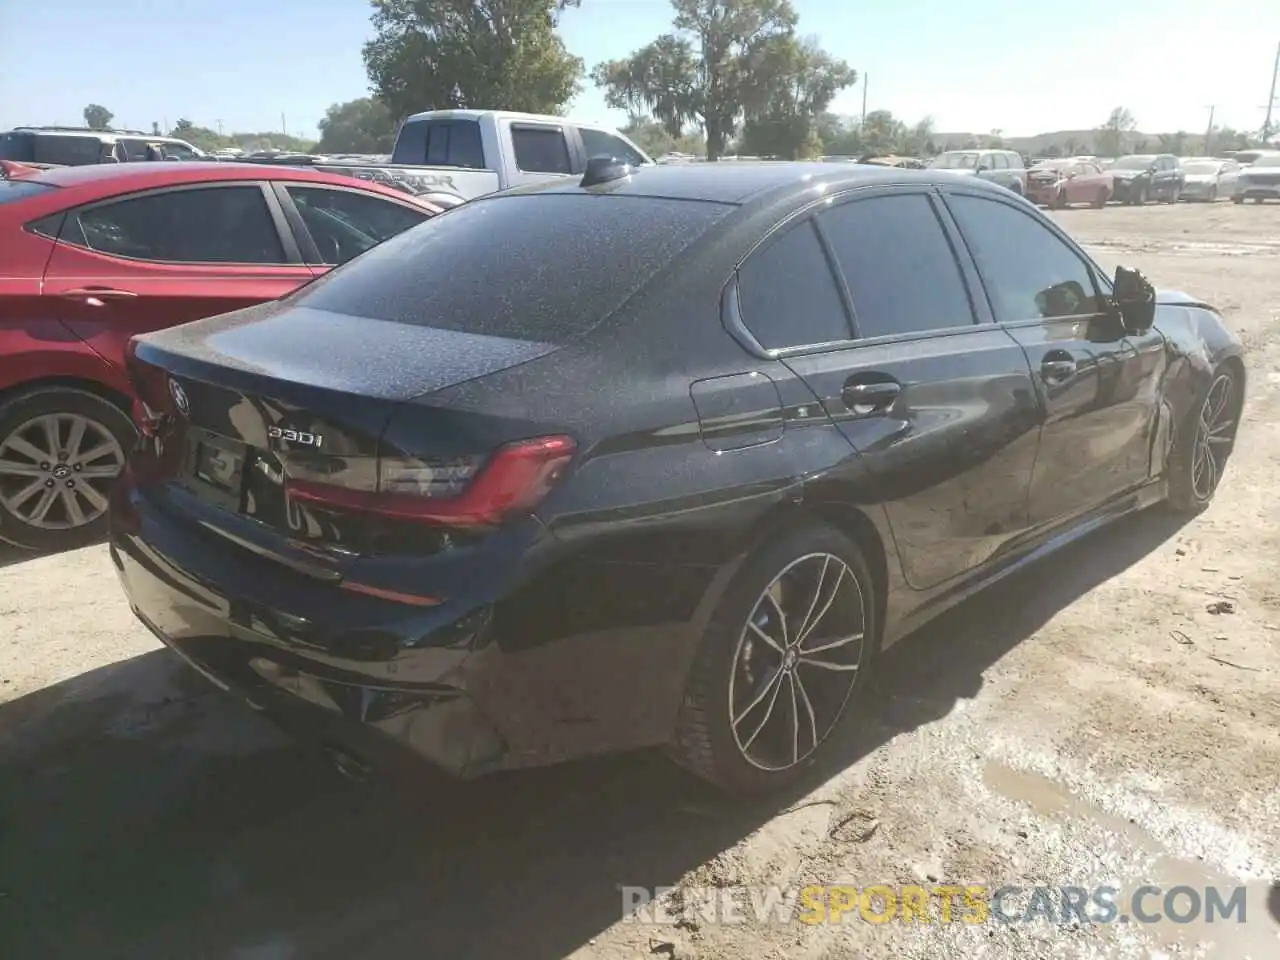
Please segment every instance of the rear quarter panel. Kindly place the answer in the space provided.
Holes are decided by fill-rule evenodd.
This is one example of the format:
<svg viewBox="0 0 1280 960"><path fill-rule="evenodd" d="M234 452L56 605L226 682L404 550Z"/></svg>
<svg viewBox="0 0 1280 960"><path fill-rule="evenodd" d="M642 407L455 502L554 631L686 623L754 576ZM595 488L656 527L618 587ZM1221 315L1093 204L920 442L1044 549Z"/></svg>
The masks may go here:
<svg viewBox="0 0 1280 960"><path fill-rule="evenodd" d="M1159 291L1155 326L1165 338L1171 355L1163 387L1164 401L1169 404L1174 424L1180 424L1189 415L1200 392L1208 386L1217 367L1230 358L1238 360L1244 376L1241 387L1247 387L1247 372L1242 344L1213 308L1199 299L1178 291Z"/></svg>

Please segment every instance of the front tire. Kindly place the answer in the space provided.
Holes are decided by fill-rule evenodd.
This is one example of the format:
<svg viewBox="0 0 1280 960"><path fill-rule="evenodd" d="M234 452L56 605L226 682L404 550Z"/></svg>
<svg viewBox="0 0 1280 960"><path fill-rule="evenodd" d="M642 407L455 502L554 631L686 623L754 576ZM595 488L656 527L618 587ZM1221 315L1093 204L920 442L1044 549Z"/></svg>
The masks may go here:
<svg viewBox="0 0 1280 960"><path fill-rule="evenodd" d="M115 404L84 390L59 387L37 389L17 396L0 406L0 539L27 550L52 551L71 549L95 542L105 534L107 519L107 498L136 436L131 420Z"/></svg>
<svg viewBox="0 0 1280 960"><path fill-rule="evenodd" d="M1175 449L1170 457L1168 502L1175 510L1185 513L1198 513L1208 506L1217 490L1234 445L1242 408L1242 383L1235 368L1224 364L1215 370L1207 388L1198 395L1196 404L1179 431Z"/></svg>
<svg viewBox="0 0 1280 960"><path fill-rule="evenodd" d="M782 536L749 559L721 600L702 638L668 752L679 765L732 794L748 795L779 789L800 779L821 756L860 688L880 636L874 585L864 558L857 545L836 529L813 522Z"/></svg>
<svg viewBox="0 0 1280 960"><path fill-rule="evenodd" d="M1217 201L1218 197L1218 189L1216 185L1209 190L1207 199L1209 203L1213 203Z"/></svg>
<svg viewBox="0 0 1280 960"><path fill-rule="evenodd" d="M1135 204L1141 206L1146 204L1148 200L1148 187L1144 184L1139 189L1135 200Z"/></svg>
<svg viewBox="0 0 1280 960"><path fill-rule="evenodd" d="M1109 198L1106 190L1105 189L1099 192L1092 205L1096 209L1101 209L1106 207Z"/></svg>

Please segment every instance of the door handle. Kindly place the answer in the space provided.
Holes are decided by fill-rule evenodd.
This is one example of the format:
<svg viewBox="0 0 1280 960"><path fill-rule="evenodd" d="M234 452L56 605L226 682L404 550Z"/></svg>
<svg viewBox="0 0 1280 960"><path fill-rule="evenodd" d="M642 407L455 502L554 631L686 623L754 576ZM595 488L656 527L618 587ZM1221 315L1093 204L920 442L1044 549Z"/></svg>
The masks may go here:
<svg viewBox="0 0 1280 960"><path fill-rule="evenodd" d="M850 409L857 407L870 407L874 409L882 409L891 405L898 397L902 390L901 384L892 380L862 381L850 379L845 385L843 392L843 400Z"/></svg>
<svg viewBox="0 0 1280 960"><path fill-rule="evenodd" d="M1051 383L1061 383L1071 379L1076 373L1077 365L1075 360L1067 358L1046 358L1041 364L1041 373L1044 380Z"/></svg>
<svg viewBox="0 0 1280 960"><path fill-rule="evenodd" d="M104 286L86 286L86 287L70 289L59 294L60 297L91 301L96 300L101 301L111 299L123 299L136 298L138 294L132 291Z"/></svg>

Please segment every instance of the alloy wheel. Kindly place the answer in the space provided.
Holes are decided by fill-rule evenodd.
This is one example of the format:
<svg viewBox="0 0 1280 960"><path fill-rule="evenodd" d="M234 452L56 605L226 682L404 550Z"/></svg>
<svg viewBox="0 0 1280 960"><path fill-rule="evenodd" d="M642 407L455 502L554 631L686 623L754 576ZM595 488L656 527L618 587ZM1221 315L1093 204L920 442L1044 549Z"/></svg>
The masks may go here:
<svg viewBox="0 0 1280 960"><path fill-rule="evenodd" d="M812 755L834 729L855 686L864 655L867 610L859 581L845 561L830 553L811 553L791 562L760 595L741 632L730 666L729 718L734 740L745 761L764 771L782 771L796 766Z"/></svg>
<svg viewBox="0 0 1280 960"><path fill-rule="evenodd" d="M0 442L0 502L17 520L40 530L69 530L89 524L107 512L109 489L124 467L126 453L106 426L81 414L56 413L39 416L22 424Z"/></svg>
<svg viewBox="0 0 1280 960"><path fill-rule="evenodd" d="M1234 380L1229 373L1219 373L1211 386L1199 414L1192 463L1192 489L1198 500L1205 501L1212 497L1220 480L1234 436L1235 427Z"/></svg>

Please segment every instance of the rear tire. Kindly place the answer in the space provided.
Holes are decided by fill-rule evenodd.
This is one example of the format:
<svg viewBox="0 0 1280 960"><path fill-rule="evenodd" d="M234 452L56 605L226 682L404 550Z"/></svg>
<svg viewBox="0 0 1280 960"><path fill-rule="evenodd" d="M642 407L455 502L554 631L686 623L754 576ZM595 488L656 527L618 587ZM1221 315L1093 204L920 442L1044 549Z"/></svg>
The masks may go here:
<svg viewBox="0 0 1280 960"><path fill-rule="evenodd" d="M688 679L685 694L668 751L673 760L696 775L732 794L747 795L780 789L799 780L826 751L860 689L878 643L879 625L873 581L862 553L854 542L834 528L812 522L792 531L760 550L747 561L721 600L705 632Z"/></svg>
<svg viewBox="0 0 1280 960"><path fill-rule="evenodd" d="M1220 483L1234 445L1242 408L1242 385L1236 369L1224 363L1215 369L1207 387L1198 394L1195 405L1180 429L1168 465L1168 503L1175 511L1194 514L1206 508L1212 500Z"/></svg>
<svg viewBox="0 0 1280 960"><path fill-rule="evenodd" d="M1218 189L1216 185L1210 189L1206 200L1210 203L1216 202L1218 198Z"/></svg>
<svg viewBox="0 0 1280 960"><path fill-rule="evenodd" d="M21 548L49 552L71 549L94 543L105 534L107 522L106 499L137 437L131 419L117 406L93 393L69 387L50 387L19 394L0 406L0 539Z"/></svg>

